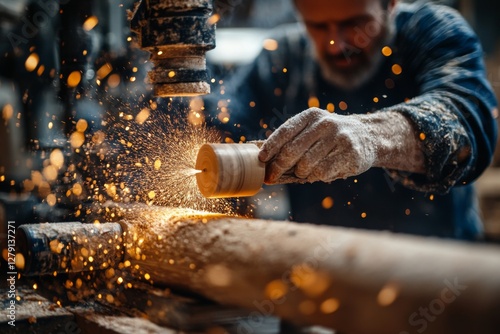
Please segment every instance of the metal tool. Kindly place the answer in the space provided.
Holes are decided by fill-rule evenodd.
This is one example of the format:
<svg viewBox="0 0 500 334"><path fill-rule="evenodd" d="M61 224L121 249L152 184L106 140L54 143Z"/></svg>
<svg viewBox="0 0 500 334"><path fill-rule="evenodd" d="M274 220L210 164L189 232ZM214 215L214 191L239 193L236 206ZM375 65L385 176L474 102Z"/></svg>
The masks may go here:
<svg viewBox="0 0 500 334"><path fill-rule="evenodd" d="M149 78L154 87L154 94L161 97L174 96L189 96L206 94L210 93L207 74L205 52L215 47L215 23L209 21L213 8L212 0L144 0L135 8L131 22L131 29L137 33L140 47L151 53L151 59L154 64L154 68L149 74Z"/></svg>

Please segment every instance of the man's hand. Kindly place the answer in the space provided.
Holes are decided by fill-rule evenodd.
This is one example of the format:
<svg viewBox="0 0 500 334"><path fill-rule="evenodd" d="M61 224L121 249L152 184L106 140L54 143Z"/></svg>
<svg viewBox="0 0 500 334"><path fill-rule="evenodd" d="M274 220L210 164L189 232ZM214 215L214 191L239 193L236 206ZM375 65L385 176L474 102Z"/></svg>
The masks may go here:
<svg viewBox="0 0 500 334"><path fill-rule="evenodd" d="M316 108L310 108L288 120L273 133L262 146L259 159L267 164L265 183L313 182L318 181L330 182L339 178L345 178L363 173L373 166L393 168L413 172L424 172L423 156L420 147L409 121L402 115L396 112L383 112L366 115L353 115L345 116L332 113Z"/></svg>

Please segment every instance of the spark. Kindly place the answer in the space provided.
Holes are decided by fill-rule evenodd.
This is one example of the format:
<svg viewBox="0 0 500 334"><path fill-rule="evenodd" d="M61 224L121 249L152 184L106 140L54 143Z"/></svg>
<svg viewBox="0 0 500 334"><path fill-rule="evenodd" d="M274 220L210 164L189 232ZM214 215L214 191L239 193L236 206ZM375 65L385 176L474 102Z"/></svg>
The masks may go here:
<svg viewBox="0 0 500 334"><path fill-rule="evenodd" d="M278 49L278 43L276 40L272 39L265 39L263 42L263 48L269 51L274 51Z"/></svg>
<svg viewBox="0 0 500 334"><path fill-rule="evenodd" d="M322 303L320 307L322 313L326 314L330 314L335 312L339 307L340 305L340 301L339 303L338 299L333 298L329 298Z"/></svg>
<svg viewBox="0 0 500 334"><path fill-rule="evenodd" d="M389 57L391 54L392 56L392 49L388 46L384 46L381 51L384 56Z"/></svg>
<svg viewBox="0 0 500 334"><path fill-rule="evenodd" d="M78 71L74 71L72 72L71 72L67 79L67 84L68 86L73 88L77 86L80 82L82 77L80 72Z"/></svg>
<svg viewBox="0 0 500 334"><path fill-rule="evenodd" d="M109 195L109 186L99 190L118 202L142 202L151 205L175 207L229 214L234 213L229 199L208 199L202 196L198 189L195 176L199 171L194 169L198 150L205 143L220 143L220 137L216 131L203 126L190 124L184 119L173 119L164 110L142 109L137 111L138 116L129 118L121 117L117 120L116 132L109 135L117 138L110 138L116 143L113 149L119 163L119 171L114 162L102 172L108 177L106 184L124 184L124 187L113 187L113 193Z"/></svg>
<svg viewBox="0 0 500 334"><path fill-rule="evenodd" d="M83 29L88 32L89 31L91 31L96 25L97 27L98 22L98 18L95 16L91 16L84 22L83 27Z"/></svg>
<svg viewBox="0 0 500 334"><path fill-rule="evenodd" d="M116 73L109 75L107 82L109 87L111 88L115 88L119 86L120 85L121 79L120 75ZM131 77L130 80L131 82L135 81L135 77Z"/></svg>
<svg viewBox="0 0 500 334"><path fill-rule="evenodd" d="M394 64L391 69L392 69L392 72L396 75L400 75L402 72L402 67L398 64Z"/></svg>
<svg viewBox="0 0 500 334"><path fill-rule="evenodd" d="M207 23L209 25L213 25L217 23L220 19L220 15L218 14L214 14L212 15L208 18Z"/></svg>
<svg viewBox="0 0 500 334"><path fill-rule="evenodd" d="M13 105L7 104L3 107L2 114L2 116L6 124L12 118L14 113L14 110L12 106Z"/></svg>
<svg viewBox="0 0 500 334"><path fill-rule="evenodd" d="M288 292L288 288L286 284L281 280L273 280L266 285L265 289L265 293L266 297L272 300L276 300L281 298L285 296Z"/></svg>
<svg viewBox="0 0 500 334"><path fill-rule="evenodd" d="M333 198L328 196L329 197L325 197L322 201L322 207L325 209L329 209L333 207L334 203L334 202Z"/></svg>
<svg viewBox="0 0 500 334"><path fill-rule="evenodd" d="M387 284L382 288L377 296L377 301L380 306L388 306L392 304L397 298L399 294L399 286L395 283L391 282Z"/></svg>
<svg viewBox="0 0 500 334"><path fill-rule="evenodd" d="M109 75L113 69L112 65L109 63L107 63L103 65L97 70L97 77L98 79L102 79Z"/></svg>
<svg viewBox="0 0 500 334"><path fill-rule="evenodd" d="M320 105L319 99L317 97L313 96L309 98L308 103L308 107L310 108L315 107L319 107Z"/></svg>
<svg viewBox="0 0 500 334"><path fill-rule="evenodd" d="M36 53L32 53L27 59L25 62L25 67L28 72L31 72L35 70L39 63L40 58L39 57Z"/></svg>
<svg viewBox="0 0 500 334"><path fill-rule="evenodd" d="M328 112L329 111L331 113L333 113L335 111L335 107L333 103L328 103L326 108Z"/></svg>
<svg viewBox="0 0 500 334"><path fill-rule="evenodd" d="M339 108L344 111L345 110L349 107L348 106L346 102L345 101L341 101L340 103L339 101Z"/></svg>

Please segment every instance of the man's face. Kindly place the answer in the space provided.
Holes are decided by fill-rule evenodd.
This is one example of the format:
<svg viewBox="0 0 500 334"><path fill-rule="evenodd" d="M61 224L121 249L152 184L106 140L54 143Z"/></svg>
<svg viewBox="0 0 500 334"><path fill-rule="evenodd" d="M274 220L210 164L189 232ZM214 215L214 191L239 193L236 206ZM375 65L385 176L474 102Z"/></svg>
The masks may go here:
<svg viewBox="0 0 500 334"><path fill-rule="evenodd" d="M389 12L392 8L392 2L388 9L382 7L381 0L296 0L296 6L303 19L308 32L314 43L317 58L326 80L345 89L356 88L368 80L374 73L382 58L381 49L389 40L392 35L392 27Z"/></svg>

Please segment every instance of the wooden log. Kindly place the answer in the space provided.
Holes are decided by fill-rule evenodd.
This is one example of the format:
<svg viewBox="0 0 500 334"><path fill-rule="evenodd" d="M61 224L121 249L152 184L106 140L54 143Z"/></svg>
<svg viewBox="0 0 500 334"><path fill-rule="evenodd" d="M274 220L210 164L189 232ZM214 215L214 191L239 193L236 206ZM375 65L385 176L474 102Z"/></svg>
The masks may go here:
<svg viewBox="0 0 500 334"><path fill-rule="evenodd" d="M249 320L238 328L238 333L258 333L260 324L257 316L276 315L297 324L306 325L321 325L348 333L440 333L498 333L500 326L500 252L498 247L474 245L443 240L296 223L247 219L180 209L151 208L128 210L121 222L125 232L125 262L135 276L158 286L175 287L199 294L222 304L239 306L249 309Z"/></svg>

